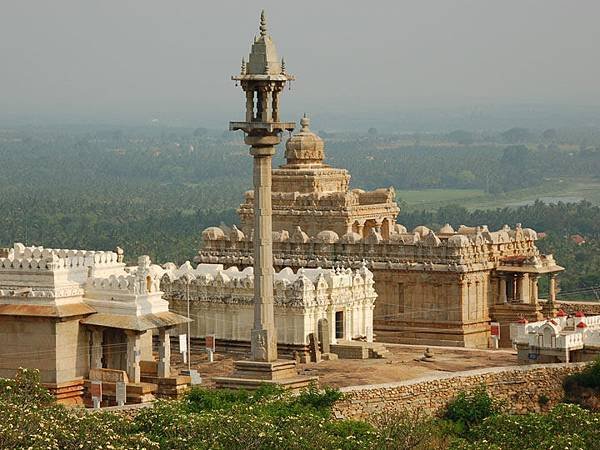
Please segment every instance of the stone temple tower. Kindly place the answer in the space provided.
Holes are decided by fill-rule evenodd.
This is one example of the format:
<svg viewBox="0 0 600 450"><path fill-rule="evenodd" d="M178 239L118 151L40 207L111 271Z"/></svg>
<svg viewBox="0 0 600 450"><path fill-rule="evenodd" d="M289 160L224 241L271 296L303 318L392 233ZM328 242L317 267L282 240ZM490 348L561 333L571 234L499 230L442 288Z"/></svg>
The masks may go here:
<svg viewBox="0 0 600 450"><path fill-rule="evenodd" d="M274 42L267 32L266 19L263 10L260 21L260 34L254 39L248 61L242 60L241 73L231 78L240 83L246 97L245 122L230 122L230 130L241 130L246 134L245 143L251 146L250 153L253 157L254 210L256 211L254 223L254 324L251 334L252 360L270 362L277 360L277 339L274 324L273 301L272 218L271 179L272 158L275 153L275 146L281 142L280 134L284 131L294 129L294 122L280 122L279 100L286 83L295 78L286 73L284 61L279 59Z"/></svg>

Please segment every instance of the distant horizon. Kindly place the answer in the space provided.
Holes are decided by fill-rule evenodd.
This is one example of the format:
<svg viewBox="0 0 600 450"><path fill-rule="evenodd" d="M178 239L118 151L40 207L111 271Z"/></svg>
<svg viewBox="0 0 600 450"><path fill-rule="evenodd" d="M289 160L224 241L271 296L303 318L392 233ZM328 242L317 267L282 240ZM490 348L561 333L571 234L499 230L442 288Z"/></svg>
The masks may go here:
<svg viewBox="0 0 600 450"><path fill-rule="evenodd" d="M316 131L321 130L332 132L366 132L371 126L385 133L438 132L446 132L460 129L470 131L500 131L515 127L520 127L543 130L549 128L600 128L600 106L586 105L567 105L524 102L517 103L494 104L490 103L436 106L403 106L351 112L347 110L313 111L305 109L294 111L283 111L286 119L298 122L303 114L307 113L311 119L311 128ZM171 113L141 114L86 114L26 113L9 115L0 111L0 128L21 127L96 127L127 128L161 126L171 128L205 128L215 131L226 131L230 120L235 120L241 113L241 106L239 110L220 111L216 114L201 110L196 113L175 114Z"/></svg>

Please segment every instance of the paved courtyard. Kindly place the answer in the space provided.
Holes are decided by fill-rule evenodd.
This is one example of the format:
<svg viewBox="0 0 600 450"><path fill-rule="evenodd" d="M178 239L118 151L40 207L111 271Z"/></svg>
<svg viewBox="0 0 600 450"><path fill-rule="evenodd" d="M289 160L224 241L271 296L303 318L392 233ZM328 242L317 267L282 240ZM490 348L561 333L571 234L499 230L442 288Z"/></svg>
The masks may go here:
<svg viewBox="0 0 600 450"><path fill-rule="evenodd" d="M350 360L346 359L316 363L300 364L299 369L309 375L318 375L322 386L327 385L337 387L394 382L430 375L484 368L517 365L517 355L512 349L492 350L481 350L441 347L429 347L434 354L433 361L420 361L426 347L392 344L387 344L391 356L385 359ZM213 363L207 362L207 354L195 351L192 355L192 366L199 371L206 386L213 386L212 377L230 374L233 369L233 361L240 358L233 355L216 353ZM174 352L172 359L177 368L184 368L180 354Z"/></svg>

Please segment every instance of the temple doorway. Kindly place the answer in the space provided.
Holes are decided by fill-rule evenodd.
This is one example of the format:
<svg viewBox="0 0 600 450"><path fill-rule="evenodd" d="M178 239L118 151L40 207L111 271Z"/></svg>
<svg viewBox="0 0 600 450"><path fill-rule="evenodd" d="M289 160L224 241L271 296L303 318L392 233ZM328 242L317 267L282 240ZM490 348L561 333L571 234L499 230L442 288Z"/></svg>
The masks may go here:
<svg viewBox="0 0 600 450"><path fill-rule="evenodd" d="M104 368L123 370L127 370L127 336L122 329L107 328L103 330L102 345L103 349L102 366Z"/></svg>
<svg viewBox="0 0 600 450"><path fill-rule="evenodd" d="M335 331L336 339L343 339L344 335L344 315L343 311L337 311L335 314Z"/></svg>

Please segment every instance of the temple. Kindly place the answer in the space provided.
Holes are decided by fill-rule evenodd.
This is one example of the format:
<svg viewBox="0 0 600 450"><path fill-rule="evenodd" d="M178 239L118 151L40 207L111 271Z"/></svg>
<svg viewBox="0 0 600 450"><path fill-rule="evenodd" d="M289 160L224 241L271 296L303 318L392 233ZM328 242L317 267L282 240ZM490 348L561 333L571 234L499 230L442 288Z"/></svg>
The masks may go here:
<svg viewBox="0 0 600 450"><path fill-rule="evenodd" d="M295 357L301 362L316 361L314 343L327 341L331 347L325 353L344 353L343 346L357 339L365 341L363 347L372 353L378 347L371 345L373 338L373 309L376 298L372 273L365 267L355 270L338 268L334 269L300 269L295 273L288 267L274 274L274 320L278 335L278 354ZM169 300L171 310L183 315L187 314L189 304L190 316L193 320L190 333L193 339L215 334L219 351L247 352L253 321L253 267L248 267L241 271L234 267L225 269L220 264L200 264L194 268L189 262L178 267L171 263L166 264L161 279L161 290ZM187 333L185 327L178 327L182 333Z"/></svg>
<svg viewBox="0 0 600 450"><path fill-rule="evenodd" d="M340 236L355 232L363 237L367 237L371 229L375 229L387 238L392 231L399 209L394 200L395 194L393 188L381 189L368 192L358 189L349 190L350 175L346 169L333 168L324 163L324 141L309 129L310 121L306 114L301 120L301 130L286 142L286 164L272 170L272 185L273 229L280 233L292 234L299 226L304 232L314 236L323 230L331 231ZM238 209L242 230L246 236L252 233L254 212L253 206L254 192L248 191L245 195L245 201Z"/></svg>
<svg viewBox="0 0 600 450"><path fill-rule="evenodd" d="M324 141L309 129L309 118L301 119L302 129L286 141L286 164L272 170L273 237L273 263L277 271L289 266L294 272L301 268L332 268L338 266L359 268L364 261L373 273L378 297L373 317L373 325L380 340L410 344L461 346L487 348L490 342L491 322L500 322L499 345L510 346L510 323L523 317L534 322L554 313L556 274L563 270L550 255L541 255L535 244L536 232L519 224L512 228L506 225L498 230L489 230L487 226L472 227L461 225L455 230L449 223L435 231L421 225L410 231L396 221L399 212L393 187L367 191L349 188L349 175L346 170L333 168L325 164ZM243 268L253 265L253 204L254 192L248 191L239 209L241 229L234 226L226 232L216 227L206 228L196 261ZM545 303L538 298L538 278L549 276L549 297Z"/></svg>
<svg viewBox="0 0 600 450"><path fill-rule="evenodd" d="M188 319L170 311L160 289L160 267L152 264L148 256L139 257L137 266L126 267L122 260L122 252L51 249L40 247L28 247L16 242L12 248L0 249L0 344L4 350L0 359L0 377L13 377L20 366L39 369L42 383L64 403L79 403L83 401L91 381L100 381L104 384L105 401L115 403L115 382L126 382L127 402L138 403L151 400L158 396L175 396L188 385L189 377L181 377L171 372L169 331L179 324L186 323ZM152 333L158 334L158 360L153 357Z"/></svg>

